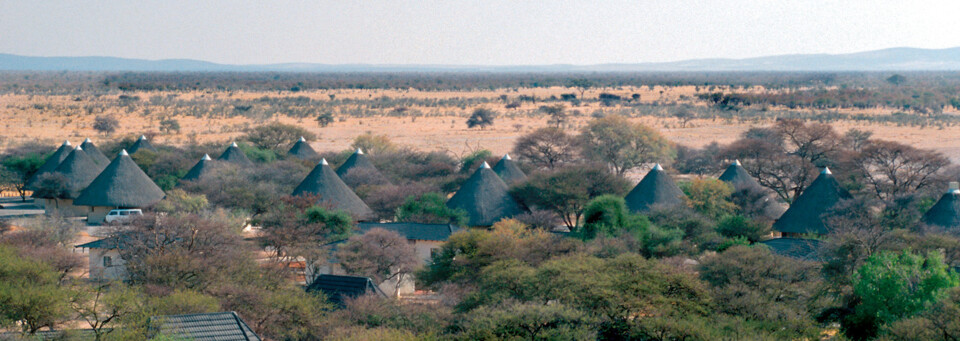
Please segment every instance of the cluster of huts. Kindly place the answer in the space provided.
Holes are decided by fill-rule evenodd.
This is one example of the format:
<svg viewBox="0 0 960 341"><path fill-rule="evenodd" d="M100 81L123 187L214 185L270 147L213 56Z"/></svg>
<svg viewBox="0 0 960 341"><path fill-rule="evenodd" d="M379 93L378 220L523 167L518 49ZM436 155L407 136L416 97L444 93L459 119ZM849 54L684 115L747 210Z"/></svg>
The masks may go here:
<svg viewBox="0 0 960 341"><path fill-rule="evenodd" d="M57 197L37 197L46 208L76 215L86 215L90 223L100 223L110 209L148 207L164 198L164 193L134 162L130 155L142 150L157 150L142 136L135 144L110 161L88 140L76 148L66 142L48 159L28 185L37 188L44 174L59 173L67 180L67 190ZM418 254L425 263L457 227L443 224L382 223L374 221L373 212L342 179L351 172L361 170L367 174L376 174L386 181L362 150L357 150L336 171L323 158L293 191L293 195L309 194L317 196L321 204L350 213L366 229L377 227L394 230L408 238L416 246ZM812 259L816 257L817 241L808 237L812 235L823 235L829 232L823 218L838 202L851 196L838 183L830 171L825 168L818 177L786 210L770 195L760 199L765 215L774 220L773 229L775 238L764 242L776 252L789 256ZM449 207L462 209L467 213L469 226L490 226L500 220L518 215L525 210L509 193L509 185L524 181L526 176L510 156L506 154L493 168L484 162L446 203ZM624 198L630 211L642 213L684 205L685 196L671 176L656 164ZM955 185L923 216L924 223L949 228L960 228L960 192ZM732 185L736 190L755 189L763 191L757 180L748 173L737 160L728 166L719 179ZM233 142L216 160L223 163L244 166L253 164ZM182 179L196 180L210 174L212 158L205 154ZM307 160L318 158L318 153L302 138L288 150L289 155ZM91 252L91 270L101 265Z"/></svg>

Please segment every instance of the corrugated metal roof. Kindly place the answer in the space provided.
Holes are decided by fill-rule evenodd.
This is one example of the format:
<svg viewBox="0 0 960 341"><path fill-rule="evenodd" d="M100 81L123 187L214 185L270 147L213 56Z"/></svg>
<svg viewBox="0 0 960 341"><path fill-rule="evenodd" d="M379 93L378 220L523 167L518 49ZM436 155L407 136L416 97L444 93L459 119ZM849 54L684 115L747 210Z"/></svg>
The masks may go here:
<svg viewBox="0 0 960 341"><path fill-rule="evenodd" d="M157 329L160 334L185 338L196 341L257 341L261 340L235 312L220 312L218 313L210 313L179 315L156 316L151 318L151 323L158 323Z"/></svg>

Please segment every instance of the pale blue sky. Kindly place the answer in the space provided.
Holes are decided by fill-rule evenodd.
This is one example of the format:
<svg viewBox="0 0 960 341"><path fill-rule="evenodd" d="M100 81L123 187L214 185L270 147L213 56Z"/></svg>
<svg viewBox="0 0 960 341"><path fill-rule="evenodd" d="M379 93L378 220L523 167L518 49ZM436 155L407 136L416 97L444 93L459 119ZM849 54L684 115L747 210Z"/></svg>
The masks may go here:
<svg viewBox="0 0 960 341"><path fill-rule="evenodd" d="M45 56L111 56L148 59L187 58L234 64L301 62L340 64L471 64L496 65L634 63L704 58L736 58L795 53L843 53L894 47L946 48L960 46L960 1L898 1L876 0L799 1L703 0L629 1L328 1L78 1L0 0L0 53Z"/></svg>

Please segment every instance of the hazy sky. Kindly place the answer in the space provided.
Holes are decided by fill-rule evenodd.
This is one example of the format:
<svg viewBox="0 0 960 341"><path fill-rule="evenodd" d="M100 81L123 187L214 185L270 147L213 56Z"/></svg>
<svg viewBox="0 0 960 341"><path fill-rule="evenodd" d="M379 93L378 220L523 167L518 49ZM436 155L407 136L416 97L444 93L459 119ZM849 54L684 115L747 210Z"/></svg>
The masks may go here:
<svg viewBox="0 0 960 341"><path fill-rule="evenodd" d="M354 1L207 1L203 0L125 1L78 1L0 0L0 53L46 56L111 56L152 59L187 58L234 64L278 63L285 62L399 64L481 64L486 65L635 63L718 57L735 58L794 53L843 53L901 46L939 48L960 46L960 1L884 0L793 1L775 0L553 1Z"/></svg>

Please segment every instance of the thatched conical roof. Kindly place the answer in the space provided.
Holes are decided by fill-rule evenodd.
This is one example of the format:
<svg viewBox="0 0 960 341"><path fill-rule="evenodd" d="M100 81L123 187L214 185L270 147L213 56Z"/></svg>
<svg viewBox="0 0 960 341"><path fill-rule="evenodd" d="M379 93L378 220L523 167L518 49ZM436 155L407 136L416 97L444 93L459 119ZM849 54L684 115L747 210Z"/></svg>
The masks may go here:
<svg viewBox="0 0 960 341"><path fill-rule="evenodd" d="M369 159L362 150L358 148L341 166L337 168L336 173L339 177L344 178L349 173L354 170L365 170L373 175L377 178L376 183L377 184L389 183L389 181L375 166Z"/></svg>
<svg viewBox="0 0 960 341"><path fill-rule="evenodd" d="M627 207L632 211L640 213L645 213L656 208L669 208L684 204L685 195L670 176L663 169L659 164L656 164L632 190L626 195L625 199Z"/></svg>
<svg viewBox="0 0 960 341"><path fill-rule="evenodd" d="M311 194L315 194L320 195L320 202L331 206L335 209L339 209L349 213L359 220L364 220L372 216L372 211L337 175L335 171L331 168L326 160L322 159L320 163L316 166L296 188L293 192L292 195Z"/></svg>
<svg viewBox="0 0 960 341"><path fill-rule="evenodd" d="M469 218L468 225L473 226L490 226L502 219L514 216L522 212L520 206L509 193L507 184L484 162L461 186L459 190L448 200L447 206L454 209L458 208L466 211Z"/></svg>
<svg viewBox="0 0 960 341"><path fill-rule="evenodd" d="M128 150L128 154L134 154L142 150L149 150L153 152L159 151L146 139L145 135L141 135L137 140Z"/></svg>
<svg viewBox="0 0 960 341"><path fill-rule="evenodd" d="M956 189L956 184L952 182L951 187L923 216L922 220L925 224L937 226L951 229L960 227L960 189Z"/></svg>
<svg viewBox="0 0 960 341"><path fill-rule="evenodd" d="M809 233L828 234L828 230L822 216L827 213L841 200L851 198L850 194L840 186L830 170L825 167L821 173L793 202L787 210L773 225L773 229L780 232L802 234Z"/></svg>
<svg viewBox="0 0 960 341"><path fill-rule="evenodd" d="M289 149L288 154L302 160L308 160L316 158L319 155L307 142L304 137L300 137L300 139Z"/></svg>
<svg viewBox="0 0 960 341"><path fill-rule="evenodd" d="M124 149L80 194L74 201L74 205L118 207L145 207L156 203L165 197L164 193L137 165Z"/></svg>
<svg viewBox="0 0 960 341"><path fill-rule="evenodd" d="M718 179L732 185L736 191L748 188L759 188L760 186L756 179L753 178L742 166L738 159L736 160L728 166Z"/></svg>
<svg viewBox="0 0 960 341"><path fill-rule="evenodd" d="M69 141L64 141L58 149L49 157L45 161L32 176L28 180L25 187L28 189L34 190L38 184L40 176L54 171L61 162L72 152L73 148Z"/></svg>
<svg viewBox="0 0 960 341"><path fill-rule="evenodd" d="M506 184L511 185L524 181L527 176L512 159L509 154L505 154L492 169Z"/></svg>
<svg viewBox="0 0 960 341"><path fill-rule="evenodd" d="M184 176L182 180L191 181L198 180L207 173L210 169L210 164L212 160L208 154L205 154Z"/></svg>
<svg viewBox="0 0 960 341"><path fill-rule="evenodd" d="M238 165L248 166L253 164L246 156L242 150L241 151L235 141L218 157L218 161L223 161L228 163L232 163Z"/></svg>
<svg viewBox="0 0 960 341"><path fill-rule="evenodd" d="M100 164L104 167L111 161L95 146L88 137L80 146L87 155Z"/></svg>
<svg viewBox="0 0 960 341"><path fill-rule="evenodd" d="M80 193L84 189L94 180L108 164L98 164L82 147L78 146L64 159L52 173L58 173L64 176L66 180L67 192L67 198L76 198Z"/></svg>

